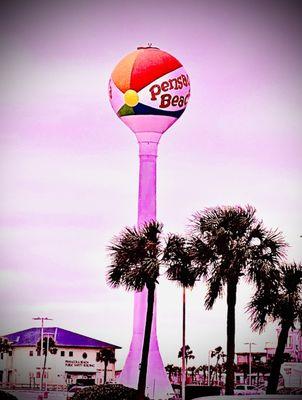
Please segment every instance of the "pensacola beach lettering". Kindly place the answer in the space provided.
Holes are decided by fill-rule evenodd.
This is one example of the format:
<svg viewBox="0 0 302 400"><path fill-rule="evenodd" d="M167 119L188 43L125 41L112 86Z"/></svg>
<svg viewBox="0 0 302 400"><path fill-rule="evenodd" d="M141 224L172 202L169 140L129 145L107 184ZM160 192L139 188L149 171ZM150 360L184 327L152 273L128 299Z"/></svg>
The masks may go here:
<svg viewBox="0 0 302 400"><path fill-rule="evenodd" d="M169 93L161 93L163 92L167 92L171 90L180 90L184 87L190 88L190 83L188 75L181 74L181 75L175 78L172 78L162 82L161 84L153 84L149 90L151 95L151 100L156 101L160 95L160 103L159 108L167 108L171 106L176 107L182 108L182 107L187 105L190 95L190 91L184 96L175 95L173 96Z"/></svg>
<svg viewBox="0 0 302 400"><path fill-rule="evenodd" d="M65 366L68 367L79 367L94 368L95 366L95 364L93 364L87 361L79 360L65 360Z"/></svg>

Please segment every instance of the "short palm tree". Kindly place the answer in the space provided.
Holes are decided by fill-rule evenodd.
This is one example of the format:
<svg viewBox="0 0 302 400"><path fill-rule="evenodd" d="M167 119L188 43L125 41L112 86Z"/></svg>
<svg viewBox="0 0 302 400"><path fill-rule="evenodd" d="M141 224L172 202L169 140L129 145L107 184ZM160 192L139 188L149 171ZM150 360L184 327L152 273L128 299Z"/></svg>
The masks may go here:
<svg viewBox="0 0 302 400"><path fill-rule="evenodd" d="M172 364L167 364L165 367L165 369L168 374L168 378L171 383L172 380L172 375L174 371L174 365Z"/></svg>
<svg viewBox="0 0 302 400"><path fill-rule="evenodd" d="M3 355L4 353L8 353L12 349L11 345L8 340L8 339L4 337L0 337L0 354Z"/></svg>
<svg viewBox="0 0 302 400"><path fill-rule="evenodd" d="M41 378L41 387L43 388L44 375L46 367L47 357L48 353L52 354L56 354L57 352L57 348L56 344L54 340L51 336L47 337L43 337L43 346L42 353L44 356L44 360ZM38 354L41 354L41 340L39 340L36 346L36 350Z"/></svg>
<svg viewBox="0 0 302 400"><path fill-rule="evenodd" d="M290 328L294 328L297 321L302 325L302 264L292 264L282 264L279 270L279 279L273 282L265 281L263 285L258 289L248 306L250 312L252 323L252 329L259 332L263 331L268 321L279 321L281 329L275 354L272 363L267 389L267 394L275 394L277 390L281 364L282 364L284 351L287 341Z"/></svg>
<svg viewBox="0 0 302 400"><path fill-rule="evenodd" d="M190 241L193 260L196 267L200 270L199 275L206 275L208 288L205 301L206 308L211 310L217 298L223 296L223 288L226 287L227 303L227 350L226 373L226 394L231 396L234 392L234 375L235 335L235 313L237 290L237 286L241 277L245 277L247 281L259 284L266 279L272 279L274 269L282 258L286 247L282 235L278 232L265 229L262 223L255 218L255 208L250 206L242 207L222 207L210 208L195 214L191 222L192 236ZM268 276L269 271L272 276Z"/></svg>
<svg viewBox="0 0 302 400"><path fill-rule="evenodd" d="M107 280L110 286L115 287L124 286L126 290L141 291L146 287L148 292L147 301L147 310L142 353L138 384L138 399L143 399L145 393L149 350L151 330L153 315L155 289L158 279L160 271L162 250L161 237L163 225L155 221L150 221L140 228L125 228L120 235L113 239L109 247L109 253L111 261L107 275Z"/></svg>
<svg viewBox="0 0 302 400"><path fill-rule="evenodd" d="M186 345L185 348L185 356L186 366L187 368L188 360L193 359L195 359L195 356L189 345ZM182 356L182 348L181 348L178 353L178 358L181 358Z"/></svg>
<svg viewBox="0 0 302 400"><path fill-rule="evenodd" d="M114 364L116 361L114 352L112 349L108 349L104 348L97 353L96 357L96 361L103 362L104 364L104 372L103 383L106 384L107 378L107 372L108 364Z"/></svg>

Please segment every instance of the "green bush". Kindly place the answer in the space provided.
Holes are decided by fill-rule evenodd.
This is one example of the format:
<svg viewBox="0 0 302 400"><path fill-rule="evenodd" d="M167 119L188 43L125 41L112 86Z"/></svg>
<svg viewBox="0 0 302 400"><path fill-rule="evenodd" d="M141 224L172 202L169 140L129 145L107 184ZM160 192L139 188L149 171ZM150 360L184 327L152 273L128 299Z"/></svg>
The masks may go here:
<svg viewBox="0 0 302 400"><path fill-rule="evenodd" d="M0 400L16 400L18 399L14 396L8 393L1 390L0 391Z"/></svg>
<svg viewBox="0 0 302 400"><path fill-rule="evenodd" d="M99 385L86 388L78 392L73 396L73 400L135 400L137 392L136 389L129 388L119 384L107 384L105 385ZM146 400L150 400L146 397L145 398Z"/></svg>

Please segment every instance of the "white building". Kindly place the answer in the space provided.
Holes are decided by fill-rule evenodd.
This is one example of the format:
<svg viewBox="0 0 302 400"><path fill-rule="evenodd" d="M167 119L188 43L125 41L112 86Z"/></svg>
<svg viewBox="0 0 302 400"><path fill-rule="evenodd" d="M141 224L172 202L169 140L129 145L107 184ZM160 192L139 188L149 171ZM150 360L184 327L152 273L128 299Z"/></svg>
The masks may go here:
<svg viewBox="0 0 302 400"><path fill-rule="evenodd" d="M289 355L293 362L296 362L301 363L302 361L302 331L299 329L290 329L288 334L288 338L284 353ZM272 345L268 345L266 346L267 358L272 358L274 355L276 350L276 346ZM277 336L279 336L281 330L279 326L276 330L277 332Z"/></svg>
<svg viewBox="0 0 302 400"><path fill-rule="evenodd" d="M50 389L52 385L65 387L69 384L75 384L78 380L85 379L91 379L97 384L103 383L104 371L104 363L97 361L96 356L98 352L104 349L110 349L114 352L121 347L72 332L58 327L48 327L44 329L43 337L50 337L54 340L57 350L56 354L51 354L48 352L44 374L44 384L47 384ZM44 357L37 354L36 346L41 339L41 328L32 328L3 336L7 338L11 345L11 351L7 353L2 353L0 357L0 382L3 387L34 387L39 385L41 380L41 372L44 366ZM115 363L110 363L107 368L107 382L115 380Z"/></svg>

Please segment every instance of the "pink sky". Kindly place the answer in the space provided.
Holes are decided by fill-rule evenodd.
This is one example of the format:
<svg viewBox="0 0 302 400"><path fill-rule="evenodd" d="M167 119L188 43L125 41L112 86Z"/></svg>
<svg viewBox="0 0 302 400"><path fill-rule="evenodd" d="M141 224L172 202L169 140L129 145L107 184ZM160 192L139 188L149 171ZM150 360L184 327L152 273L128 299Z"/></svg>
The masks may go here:
<svg viewBox="0 0 302 400"><path fill-rule="evenodd" d="M258 2L237 1L129 2L70 1L47 2L10 3L3 12L1 24L1 163L0 179L2 192L0 210L1 293L0 334L33 326L32 316L43 315L54 318L53 324L123 346L118 355L118 367L122 366L130 342L132 326L132 294L107 288L104 276L108 261L106 250L109 240L125 226L136 224L138 181L138 149L134 135L115 117L107 97L107 85L112 70L121 57L143 44L150 42L173 55L182 62L191 79L192 95L187 109L180 120L165 134L160 143L158 163L158 219L164 223L166 232L183 232L192 213L205 207L226 204L253 204L266 226L281 229L290 245L289 260L301 261L301 131L302 127L301 108L301 9L295 1L288 2L279 0ZM201 284L188 295L188 342L196 356L195 365L206 361L208 349L225 345L225 302L220 300L210 313L203 309L205 287ZM176 362L181 340L181 293L172 283L162 281L159 286L158 335L164 363ZM274 328L270 327L261 337L251 333L244 308L251 290L242 283L238 298L237 350L245 350L244 342L253 340L261 351L265 342L275 340Z"/></svg>

